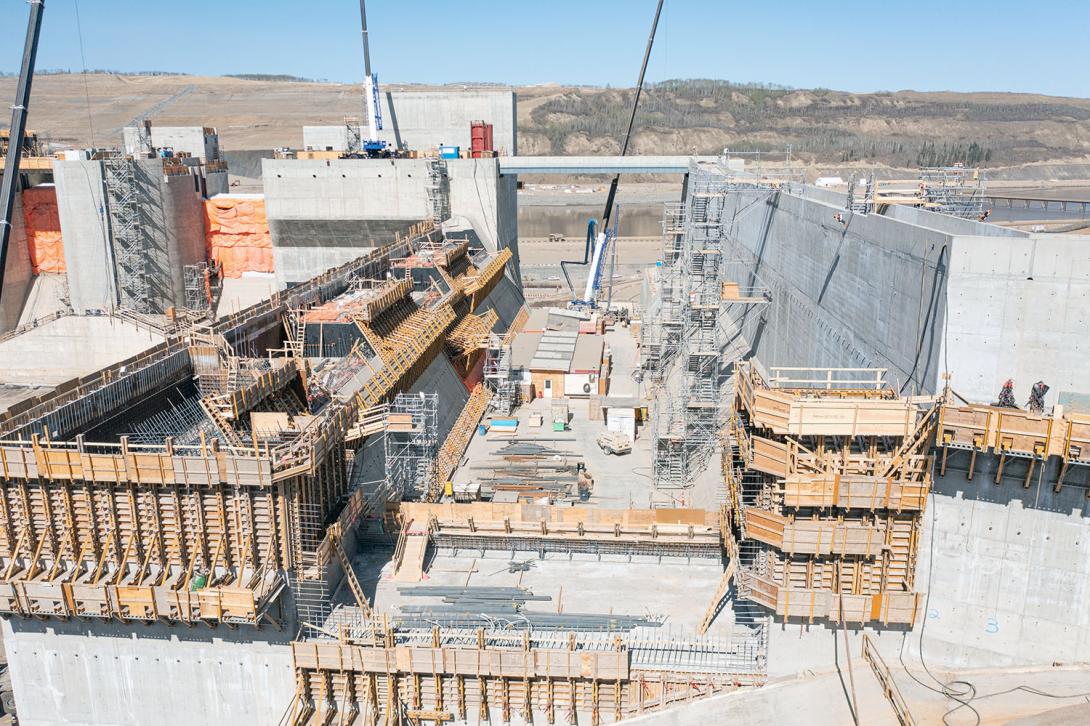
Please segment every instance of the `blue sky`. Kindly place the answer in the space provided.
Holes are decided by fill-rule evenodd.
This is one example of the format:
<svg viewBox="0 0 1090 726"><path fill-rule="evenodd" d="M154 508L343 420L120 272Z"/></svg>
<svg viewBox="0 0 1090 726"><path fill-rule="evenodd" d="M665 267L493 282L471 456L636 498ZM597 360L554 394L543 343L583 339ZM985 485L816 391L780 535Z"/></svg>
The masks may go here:
<svg viewBox="0 0 1090 726"><path fill-rule="evenodd" d="M899 90L1013 91L1090 97L1089 1L1085 0L1018 2L1011 0L918 0L914 3L786 0L775 2L691 0L667 0L649 71L649 79L702 77L854 91ZM383 82L425 82L490 81L514 84L567 83L633 86L655 0L371 0L368 7L373 63ZM353 83L363 77L357 0L83 0L79 3L87 67L126 70L169 70L196 74L281 73ZM48 0L38 68L81 68L73 0ZM0 0L0 71L18 70L28 8L23 0Z"/></svg>

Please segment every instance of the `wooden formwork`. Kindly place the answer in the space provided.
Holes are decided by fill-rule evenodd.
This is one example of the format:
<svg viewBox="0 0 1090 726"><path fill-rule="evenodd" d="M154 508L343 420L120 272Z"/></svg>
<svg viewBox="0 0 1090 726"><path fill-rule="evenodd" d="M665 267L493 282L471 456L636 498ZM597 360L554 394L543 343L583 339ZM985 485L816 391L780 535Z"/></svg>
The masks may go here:
<svg viewBox="0 0 1090 726"><path fill-rule="evenodd" d="M1038 414L1018 409L979 405L955 405L948 400L941 408L936 445L942 450L940 470L944 475L950 450L966 450L970 452L968 475L972 479L978 455L987 454L1000 457L995 481L999 483L1007 456L1031 460L1024 480L1028 487L1035 462L1043 462L1054 456L1061 462L1055 483L1056 492L1060 490L1071 467L1090 467L1090 415L1067 412L1060 405L1050 414Z"/></svg>
<svg viewBox="0 0 1090 726"><path fill-rule="evenodd" d="M735 405L730 432L736 453L725 458L724 469L730 494L725 519L733 523L735 534L756 545L744 549L740 583L747 596L783 617L803 617L855 622L912 623L918 599L913 590L921 516L931 487L930 447L940 409L937 398L900 398L883 383L881 370L845 369L775 369L767 380L752 361L737 367Z"/></svg>
<svg viewBox="0 0 1090 726"><path fill-rule="evenodd" d="M554 507L549 505L477 503L433 503L403 502L400 506L402 521L424 523L433 537L476 542L522 540L543 542L631 545L668 549L695 547L717 550L721 545L720 518L717 512L687 509L635 510L612 510L589 507Z"/></svg>
<svg viewBox="0 0 1090 726"><path fill-rule="evenodd" d="M317 575L329 560L327 519L343 506L342 517L359 509L342 505L348 492L346 435L362 414L412 382L442 347L445 335L457 317L449 302L386 328L390 359L355 398L330 404L292 440L276 446L229 437L230 445L175 446L169 438L160 446L87 443L78 435L74 441L51 441L33 434L38 423L49 433L84 428L143 392L156 390L175 375L212 374L220 367L222 342L245 339L249 327L266 330L270 319L339 294L353 276L374 270L408 242L401 242L331 271L182 340L173 341L121 364L72 383L7 415L0 422L4 430L26 438L0 442L0 612L35 617L81 617L237 624L278 624L275 612L288 570L304 578ZM291 382L298 373L296 361L284 358L251 382L222 395L217 407L223 427ZM392 308L405 290L401 284L386 291ZM381 326L384 313L375 309L373 318Z"/></svg>
<svg viewBox="0 0 1090 726"><path fill-rule="evenodd" d="M779 616L785 618L797 618L812 622L819 619L835 622L866 624L870 621L886 625L911 625L915 622L921 603L920 593L891 590L862 595L838 593L825 589L784 587L766 578L748 574L743 576L745 589L750 599L772 610Z"/></svg>
<svg viewBox="0 0 1090 726"><path fill-rule="evenodd" d="M338 641L293 643L293 657L296 670L296 691L287 708L283 722L295 726L325 723L358 724L398 723L402 713L413 719L447 721L456 719L510 723L515 716L530 724L539 718L550 724L560 719L567 723L615 723L631 716L745 686L758 685L764 680L751 674L704 675L631 669L627 650L590 651L569 649L493 647L485 645L483 638L477 647L416 647L391 645L355 645Z"/></svg>
<svg viewBox="0 0 1090 726"><path fill-rule="evenodd" d="M488 296L498 283L499 279L503 276L507 264L512 258L512 253L510 249L504 248L491 258L475 277L469 280L462 288L465 295L470 298L470 312L475 312L483 300Z"/></svg>

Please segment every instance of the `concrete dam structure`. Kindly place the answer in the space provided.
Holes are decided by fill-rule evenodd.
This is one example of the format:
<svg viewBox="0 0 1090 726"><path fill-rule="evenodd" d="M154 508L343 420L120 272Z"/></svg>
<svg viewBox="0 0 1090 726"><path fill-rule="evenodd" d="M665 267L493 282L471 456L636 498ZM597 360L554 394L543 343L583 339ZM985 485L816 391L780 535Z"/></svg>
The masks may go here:
<svg viewBox="0 0 1090 726"><path fill-rule="evenodd" d="M303 127L304 149L278 148L234 175L215 128L134 119L110 148L55 150L7 135L0 161L20 164L0 322L0 704L23 724L235 724L436 726L450 724L694 724L934 723L962 709L988 722L1011 718L1086 720L1077 690L1090 662L1090 380L1086 375L1090 258L1079 235L1028 233L988 223L982 172L961 166L921 169L915 190L895 194L853 177L843 192L810 184L794 166L730 156L518 157L517 98L511 89L380 92L367 60L367 119ZM571 176L658 174L677 180L664 207L661 240L640 238L655 259L627 260L616 231L591 227L585 242L552 232L519 241L520 174ZM530 306L524 293L554 279L560 297ZM584 292L562 292L570 264L587 283ZM520 264L532 243L538 264Z"/></svg>

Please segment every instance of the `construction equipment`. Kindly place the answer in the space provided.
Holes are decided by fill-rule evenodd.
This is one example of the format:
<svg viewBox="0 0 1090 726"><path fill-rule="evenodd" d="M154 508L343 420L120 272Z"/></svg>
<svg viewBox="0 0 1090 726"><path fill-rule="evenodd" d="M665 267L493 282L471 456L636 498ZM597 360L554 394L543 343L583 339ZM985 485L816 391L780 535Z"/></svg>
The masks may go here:
<svg viewBox="0 0 1090 726"><path fill-rule="evenodd" d="M379 90L377 74L372 73L369 54L369 47L366 17L365 0L360 0L360 7L365 69L364 90L368 128L368 134L365 139L361 139L362 151L366 156L374 158L388 155L387 142L378 138L378 131L382 130L381 106L379 100Z"/></svg>
<svg viewBox="0 0 1090 726"><path fill-rule="evenodd" d="M12 118L10 126L10 137L17 140L15 153L10 153L5 163L2 181L0 185L0 207L2 211L0 218L0 297L3 292L3 283L9 238L12 228L12 217L21 153L19 140L24 138L29 100L44 8L44 0L30 0L30 11L23 57L17 87L15 102L12 106Z"/></svg>
<svg viewBox="0 0 1090 726"><path fill-rule="evenodd" d="M606 431L598 435L596 442L600 449L607 454L620 455L631 453L632 447L631 439L625 434L621 432Z"/></svg>
<svg viewBox="0 0 1090 726"><path fill-rule="evenodd" d="M567 265L590 266L587 282L582 297L573 299L569 305L576 309L597 307L597 297L601 287L602 267L606 258L606 251L611 240L615 239L617 231L615 219L614 228L609 228L619 182L620 174L616 174L611 182L607 196L605 208L600 226L593 219L588 222L588 226L583 261L560 261L561 269L570 290L574 291ZM631 138L648 62L664 0L659 0L643 58L635 92L630 118L620 154L622 156L626 155ZM593 255L591 253L591 241L594 240Z"/></svg>

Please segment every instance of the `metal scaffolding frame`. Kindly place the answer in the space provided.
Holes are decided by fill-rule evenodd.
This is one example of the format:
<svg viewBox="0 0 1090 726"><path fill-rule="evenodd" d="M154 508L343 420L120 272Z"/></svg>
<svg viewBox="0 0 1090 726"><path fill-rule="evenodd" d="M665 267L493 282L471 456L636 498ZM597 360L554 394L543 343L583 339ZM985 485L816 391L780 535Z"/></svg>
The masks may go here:
<svg viewBox="0 0 1090 726"><path fill-rule="evenodd" d="M361 153L363 149L360 118L350 117L345 117L344 122L346 133L346 142L345 151L351 153Z"/></svg>
<svg viewBox="0 0 1090 726"><path fill-rule="evenodd" d="M449 183L446 162L440 158L430 158L426 160L427 172L426 193L429 212L432 219L439 223L448 219L450 215L449 206Z"/></svg>
<svg viewBox="0 0 1090 726"><path fill-rule="evenodd" d="M920 180L917 194L921 199L926 208L937 212L968 219L979 219L983 216L986 190L986 174L985 170L956 165L947 167L920 168Z"/></svg>
<svg viewBox="0 0 1090 726"><path fill-rule="evenodd" d="M875 181L873 172L863 176L853 172L849 181L846 200L846 209L854 214L865 215L875 208Z"/></svg>
<svg viewBox="0 0 1090 726"><path fill-rule="evenodd" d="M145 235L137 197L134 160L118 150L107 155L103 160L104 182L108 212L110 235L115 264L118 303L121 307L144 313L151 313Z"/></svg>
<svg viewBox="0 0 1090 726"><path fill-rule="evenodd" d="M733 193L775 191L783 182L735 172L724 158L720 163L695 163L690 167L688 193L684 205L667 208L664 220L663 264L659 279L659 308L646 344L644 370L652 382L665 382L655 416L653 483L660 490L689 488L717 447L726 419L724 385L727 379L725 364L727 357L741 352L727 337L726 323L733 309L770 303L771 293L755 275L739 269L739 264L725 259L729 231L738 215L728 216L728 196Z"/></svg>
<svg viewBox="0 0 1090 726"><path fill-rule="evenodd" d="M672 264L665 258L666 267L672 268L662 279L679 282L679 288L670 289L671 302L679 299L680 339L676 355L681 379L681 390L667 394L667 410L657 412L654 472L655 485L660 489L677 489L691 487L695 474L708 462L725 419L720 390L722 385L721 352L725 342L719 318L721 309L725 203L728 192L727 178L714 167L693 165L690 172L690 186L682 218L671 220L670 224L680 223L680 230L666 226L666 235L679 241Z"/></svg>
<svg viewBox="0 0 1090 726"><path fill-rule="evenodd" d="M685 203L665 203L662 222L663 233L662 237L661 264L657 269L657 296L653 303L656 308L645 312L641 336L641 369L644 376L653 383L661 383L680 347L683 327L683 280L681 266L677 264L680 256L685 228Z"/></svg>
<svg viewBox="0 0 1090 726"><path fill-rule="evenodd" d="M437 412L438 406L438 393L403 394L397 395L390 404L385 435L386 475L387 489L395 499L422 498L431 490L436 476L439 445Z"/></svg>
<svg viewBox="0 0 1090 726"><path fill-rule="evenodd" d="M483 375L485 380L494 393L492 404L497 413L502 416L510 416L518 403L519 384L512 376L511 363L511 347L509 342L505 342L504 337L496 334L490 334L485 360Z"/></svg>
<svg viewBox="0 0 1090 726"><path fill-rule="evenodd" d="M183 270L185 305L188 310L203 312L209 312L212 306L211 293L211 281L209 275L209 264L203 261L198 263L184 266Z"/></svg>

